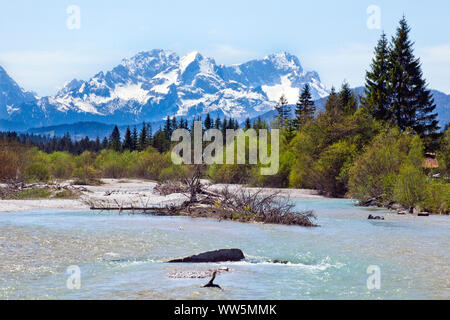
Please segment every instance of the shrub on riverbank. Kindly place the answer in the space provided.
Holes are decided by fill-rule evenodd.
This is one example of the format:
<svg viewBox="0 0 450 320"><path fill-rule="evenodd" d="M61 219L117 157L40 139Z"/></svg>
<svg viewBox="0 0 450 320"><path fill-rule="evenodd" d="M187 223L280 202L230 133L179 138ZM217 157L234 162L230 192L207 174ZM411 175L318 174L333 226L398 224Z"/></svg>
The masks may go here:
<svg viewBox="0 0 450 320"><path fill-rule="evenodd" d="M11 180L16 178L18 174L20 166L19 160L19 156L17 153L7 149L5 149L0 151L0 176L1 180L6 181Z"/></svg>
<svg viewBox="0 0 450 320"><path fill-rule="evenodd" d="M63 188L57 185L37 184L28 185L22 183L18 184L11 184L6 187L0 188L0 199L17 200L24 200L53 199L77 199L80 194L78 190L67 187Z"/></svg>
<svg viewBox="0 0 450 320"><path fill-rule="evenodd" d="M400 168L400 171L396 179L396 183L394 189L394 195L393 200L398 203L405 207L414 207L419 204L423 202L425 198L426 182L426 177L421 170L417 168L410 164L406 164Z"/></svg>
<svg viewBox="0 0 450 320"><path fill-rule="evenodd" d="M375 137L369 146L364 149L363 153L358 156L349 171L348 195L362 201L374 198L379 198L381 203L389 203L393 198L395 185L401 164L406 157L407 147L411 138L408 133L401 133L397 128L385 130Z"/></svg>
<svg viewBox="0 0 450 320"><path fill-rule="evenodd" d="M440 144L440 148L437 153L437 157L439 164L439 168L437 171L441 173L442 175L446 176L450 176L450 128L448 128L445 133L441 139Z"/></svg>
<svg viewBox="0 0 450 320"><path fill-rule="evenodd" d="M392 129L380 133L366 149L365 153L359 156L350 170L349 195L359 200L363 203L371 199L377 199L380 206L395 202L406 208L417 208L434 213L447 213L449 209L450 193L450 184L443 179L437 180L427 177L423 166L424 162L424 147L421 138L406 131L402 133L396 129Z"/></svg>
<svg viewBox="0 0 450 320"><path fill-rule="evenodd" d="M424 200L421 205L422 209L429 212L443 214L450 214L450 184L442 181L432 179L429 181L427 181L425 192L425 196Z"/></svg>
<svg viewBox="0 0 450 320"><path fill-rule="evenodd" d="M173 164L170 153L160 153L152 148L142 151L129 151L119 152L109 149L105 149L98 153L87 151L78 156L63 152L56 152L47 154L34 148L29 148L19 152L15 149L15 144L5 146L0 152L0 181L46 182L52 179L57 180L75 179L78 184L90 184L101 178L138 178L161 181L181 179L186 175L186 168L180 165Z"/></svg>

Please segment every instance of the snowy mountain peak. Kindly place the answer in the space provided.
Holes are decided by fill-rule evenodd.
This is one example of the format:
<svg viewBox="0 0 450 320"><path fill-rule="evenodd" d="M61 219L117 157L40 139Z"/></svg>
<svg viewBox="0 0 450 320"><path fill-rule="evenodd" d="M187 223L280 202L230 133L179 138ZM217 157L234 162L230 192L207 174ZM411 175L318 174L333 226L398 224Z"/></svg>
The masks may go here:
<svg viewBox="0 0 450 320"><path fill-rule="evenodd" d="M181 58L179 66L179 70L181 81L189 85L195 85L196 81L197 80L203 77L211 78L218 78L217 73L218 69L214 59L205 57L198 52L194 51Z"/></svg>
<svg viewBox="0 0 450 320"><path fill-rule="evenodd" d="M128 75L135 77L150 77L154 76L164 70L168 67L178 64L179 58L177 54L171 51L159 49L155 49L147 52L141 52L132 57L128 59L123 59L120 65L113 70L119 74L128 73Z"/></svg>
<svg viewBox="0 0 450 320"><path fill-rule="evenodd" d="M185 56L181 58L180 64L180 68L182 72L185 68L198 59L199 59L203 58L201 54L197 51L192 51Z"/></svg>
<svg viewBox="0 0 450 320"><path fill-rule="evenodd" d="M180 73L183 74L191 65L195 65L198 66L204 59L204 58L198 51L194 51L181 58L180 63Z"/></svg>
<svg viewBox="0 0 450 320"><path fill-rule="evenodd" d="M194 51L180 58L175 52L161 49L141 52L130 58L123 59L119 65L109 71L98 73L90 79L85 81L75 79L67 83L55 96L42 98L31 107L16 109L10 116L11 120L30 122L38 119L40 123L49 124L71 123L75 121L101 121L109 123L124 124L145 121L156 121L172 115L187 117L210 113L215 116L233 117L239 119L256 116L273 109L282 94L286 95L290 103L296 103L301 89L307 82L311 86L313 98L320 98L326 96L328 92L316 72L304 72L299 60L296 56L284 52L232 66L217 65L213 58L205 57L201 53Z"/></svg>
<svg viewBox="0 0 450 320"><path fill-rule="evenodd" d="M283 53L273 54L265 57L264 60L267 60L274 64L278 69L285 71L297 70L298 72L302 72L303 70L299 60L297 57L286 52L281 52Z"/></svg>

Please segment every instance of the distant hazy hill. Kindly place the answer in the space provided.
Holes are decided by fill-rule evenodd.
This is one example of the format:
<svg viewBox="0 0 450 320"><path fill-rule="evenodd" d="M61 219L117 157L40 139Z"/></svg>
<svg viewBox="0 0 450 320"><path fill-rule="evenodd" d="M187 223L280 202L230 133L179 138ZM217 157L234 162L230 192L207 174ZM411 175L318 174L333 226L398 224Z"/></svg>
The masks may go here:
<svg viewBox="0 0 450 320"><path fill-rule="evenodd" d="M436 90L432 90L433 95L436 105L436 111L438 114L438 119L442 128L444 128L446 124L450 123L450 95L441 92Z"/></svg>
<svg viewBox="0 0 450 320"><path fill-rule="evenodd" d="M97 122L77 122L79 123L42 127L38 128L34 128L26 130L27 133L41 135L58 136L62 136L69 132L72 138L77 140L85 138L87 136L91 139L109 137L111 133L114 128L114 125ZM150 123L154 132L164 125L162 120L161 122L156 122ZM118 127L123 137L128 126L129 125L122 125ZM139 134L139 132L142 128L142 124L135 124ZM130 125L131 130L133 130L134 125Z"/></svg>
<svg viewBox="0 0 450 320"><path fill-rule="evenodd" d="M0 131L11 131L22 132L27 130L28 126L22 122L15 122L7 120L1 119L0 120Z"/></svg>
<svg viewBox="0 0 450 320"><path fill-rule="evenodd" d="M102 138L108 135L113 131L114 125L107 124L96 122L79 122L72 124L67 124L52 126L38 128L34 128L27 130L28 133L41 135L58 136L62 136L68 133L75 139L81 139L87 136L91 138L96 138L97 136Z"/></svg>

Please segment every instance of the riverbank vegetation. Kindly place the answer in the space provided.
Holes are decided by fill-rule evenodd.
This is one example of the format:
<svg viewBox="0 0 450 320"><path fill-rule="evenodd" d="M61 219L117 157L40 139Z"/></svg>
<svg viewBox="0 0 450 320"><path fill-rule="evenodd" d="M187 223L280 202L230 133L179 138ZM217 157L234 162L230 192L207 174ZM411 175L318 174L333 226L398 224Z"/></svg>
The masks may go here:
<svg viewBox="0 0 450 320"><path fill-rule="evenodd" d="M6 186L1 188L0 189L0 199L15 200L27 200L50 199L78 199L81 194L81 190L76 187L63 186L56 184L48 183L50 184L40 183L27 184L23 183L11 183Z"/></svg>
<svg viewBox="0 0 450 320"><path fill-rule="evenodd" d="M436 118L434 102L423 78L419 59L415 59L406 20L402 19L396 33L390 42L384 33L375 49L375 55L366 77L365 96L357 96L345 81L339 90L332 89L323 110L318 110L311 98L310 89L306 84L293 113L283 96L276 107L278 117L272 122L247 120L242 126L242 130L253 129L280 129L279 173L269 176L260 175L260 170L263 165L215 164L205 167L201 176L217 183L239 183L262 187L305 188L319 190L322 194L334 197L352 197L365 204L395 207L402 209L448 214L450 209L450 129L439 129ZM29 182L72 179L78 184L96 184L99 178L138 178L161 181L182 181L190 174L187 166L173 164L170 153L173 145L169 138L176 128L193 129L186 119L167 118L165 126L154 132L149 124L143 124L139 133L136 127L128 128L122 140L117 126L108 139L72 141L70 137L54 138L6 133L0 134L0 181L25 181ZM209 114L202 120L204 130L215 128L224 132L228 129L237 129L240 125L233 119L212 119Z"/></svg>

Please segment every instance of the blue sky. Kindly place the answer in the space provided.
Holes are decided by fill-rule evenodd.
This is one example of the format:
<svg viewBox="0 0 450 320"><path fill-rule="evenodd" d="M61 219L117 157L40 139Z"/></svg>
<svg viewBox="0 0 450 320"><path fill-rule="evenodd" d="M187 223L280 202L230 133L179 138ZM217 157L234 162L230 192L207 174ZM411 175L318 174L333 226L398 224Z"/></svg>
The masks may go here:
<svg viewBox="0 0 450 320"><path fill-rule="evenodd" d="M52 94L67 81L74 78L87 79L102 70L109 70L120 62L122 58L129 57L138 52L157 48L170 49L182 55L195 50L215 58L218 63L229 64L239 63L275 52L286 51L298 56L305 70L317 70L325 84L338 86L345 79L353 86L363 85L365 71L369 66L373 49L382 30L369 29L366 24L371 15L366 13L369 6L376 5L381 9L381 28L389 35L393 34L400 18L405 14L412 28L411 36L415 42L416 53L422 60L424 74L431 87L450 94L450 20L448 16L450 5L449 0L408 1L404 0L384 1L344 0L340 1L248 0L228 0L224 1L204 0L125 1L45 0L2 1L0 5L0 63L21 86L42 95ZM66 22L69 16L66 11L70 5L78 5L81 11L81 28L74 30L67 28Z"/></svg>

